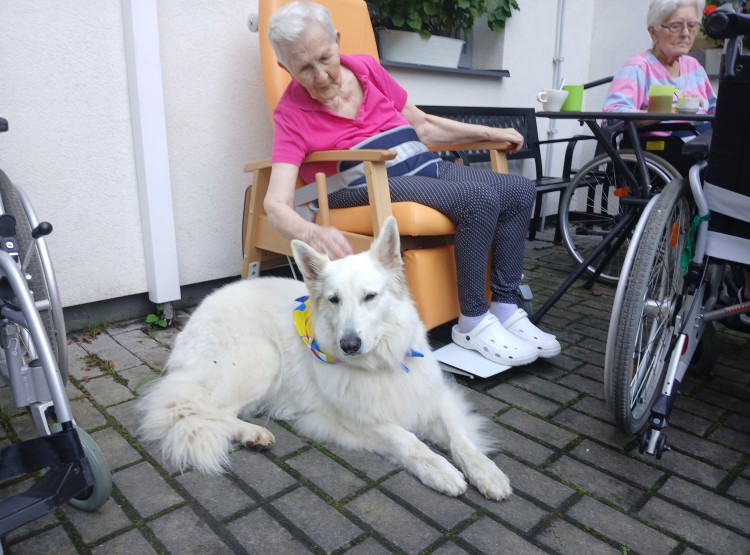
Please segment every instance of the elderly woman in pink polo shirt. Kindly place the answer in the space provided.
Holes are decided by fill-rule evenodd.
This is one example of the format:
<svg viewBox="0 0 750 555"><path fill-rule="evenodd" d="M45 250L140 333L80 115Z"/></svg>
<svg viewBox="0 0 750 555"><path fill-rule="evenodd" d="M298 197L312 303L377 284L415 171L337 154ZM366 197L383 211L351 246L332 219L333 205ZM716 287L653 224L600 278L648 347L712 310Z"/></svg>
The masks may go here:
<svg viewBox="0 0 750 555"><path fill-rule="evenodd" d="M363 55L339 55L339 36L325 8L312 2L293 2L279 9L269 22L269 39L280 64L293 78L275 110L271 181L264 205L271 222L285 237L301 239L333 259L352 253L352 248L337 228L320 226L300 215L294 208L295 187L298 174L309 184L317 171L324 171L337 190L328 194L331 209L367 205L367 191L358 166L342 168L332 164L302 164L304 157L313 150L365 148L388 148L398 151L397 163L389 167L389 182L392 201L415 201L440 211L456 224L455 249L461 314L452 334L454 342L499 363L515 366L560 353L560 346L555 337L536 328L516 304L516 292L521 279L525 236L535 195L534 185L523 176L499 174L442 161L423 145L477 140L510 141L513 153L522 147L523 137L513 129L501 129L469 124L425 114L408 100L406 91L371 57ZM485 295L485 271L488 253L491 258L491 302L489 307Z"/></svg>

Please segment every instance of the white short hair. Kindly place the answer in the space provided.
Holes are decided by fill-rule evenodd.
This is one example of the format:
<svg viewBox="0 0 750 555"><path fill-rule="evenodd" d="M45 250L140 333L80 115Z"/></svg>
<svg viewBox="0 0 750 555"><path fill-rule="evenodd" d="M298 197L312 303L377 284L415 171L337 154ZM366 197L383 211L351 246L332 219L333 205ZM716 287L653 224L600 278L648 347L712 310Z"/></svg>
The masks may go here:
<svg viewBox="0 0 750 555"><path fill-rule="evenodd" d="M694 6L696 10L698 18L701 19L705 4L705 0L652 0L647 13L647 27L652 27L656 28L665 21L670 14L680 7L685 6Z"/></svg>
<svg viewBox="0 0 750 555"><path fill-rule="evenodd" d="M283 47L297 41L307 30L312 22L320 25L332 43L336 42L336 32L328 10L323 6L313 2L296 1L287 4L277 10L271 17L269 21L268 39L279 61L284 64L288 62L282 52Z"/></svg>

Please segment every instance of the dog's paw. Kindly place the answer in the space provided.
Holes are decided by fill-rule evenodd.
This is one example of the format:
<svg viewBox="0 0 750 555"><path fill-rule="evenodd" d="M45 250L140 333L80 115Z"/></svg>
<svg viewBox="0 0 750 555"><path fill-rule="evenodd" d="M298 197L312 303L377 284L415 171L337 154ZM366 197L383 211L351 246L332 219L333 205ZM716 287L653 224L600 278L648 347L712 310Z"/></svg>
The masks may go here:
<svg viewBox="0 0 750 555"><path fill-rule="evenodd" d="M243 422L244 425L238 430L235 439L245 447L249 449L258 450L266 450L271 448L275 443L275 437L270 431L263 427L249 423Z"/></svg>
<svg viewBox="0 0 750 555"><path fill-rule="evenodd" d="M498 468L493 463L492 468L483 469L483 472L478 472L471 477L472 482L482 495L491 500L499 501L508 498L512 493L512 489L508 477Z"/></svg>
<svg viewBox="0 0 750 555"><path fill-rule="evenodd" d="M441 457L436 457L435 464L420 476L422 482L426 485L442 493L455 497L465 493L468 486L464 475L456 468L446 460Z"/></svg>

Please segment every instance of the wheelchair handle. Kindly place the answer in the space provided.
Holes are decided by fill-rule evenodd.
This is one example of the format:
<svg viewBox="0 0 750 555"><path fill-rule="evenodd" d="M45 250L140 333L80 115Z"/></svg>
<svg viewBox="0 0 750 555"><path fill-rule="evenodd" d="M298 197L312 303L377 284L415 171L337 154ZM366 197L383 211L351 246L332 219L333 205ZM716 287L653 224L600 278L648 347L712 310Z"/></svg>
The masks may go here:
<svg viewBox="0 0 750 555"><path fill-rule="evenodd" d="M729 39L747 34L750 34L750 14L744 14L735 12L731 4L725 4L703 18L703 26L708 36L713 39Z"/></svg>

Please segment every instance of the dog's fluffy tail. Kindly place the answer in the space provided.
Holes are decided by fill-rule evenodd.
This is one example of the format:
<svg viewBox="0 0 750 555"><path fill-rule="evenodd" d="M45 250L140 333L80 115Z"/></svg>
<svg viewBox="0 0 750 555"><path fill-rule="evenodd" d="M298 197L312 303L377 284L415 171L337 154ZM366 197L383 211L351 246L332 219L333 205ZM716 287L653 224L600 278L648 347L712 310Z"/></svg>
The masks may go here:
<svg viewBox="0 0 750 555"><path fill-rule="evenodd" d="M182 471L189 466L206 474L217 474L222 472L229 464L228 454L232 439L232 419L218 411L216 406L210 402L208 391L198 383L181 379L173 375L168 375L157 381L139 401L138 408L141 418L140 433L144 441L159 445L164 461Z"/></svg>

